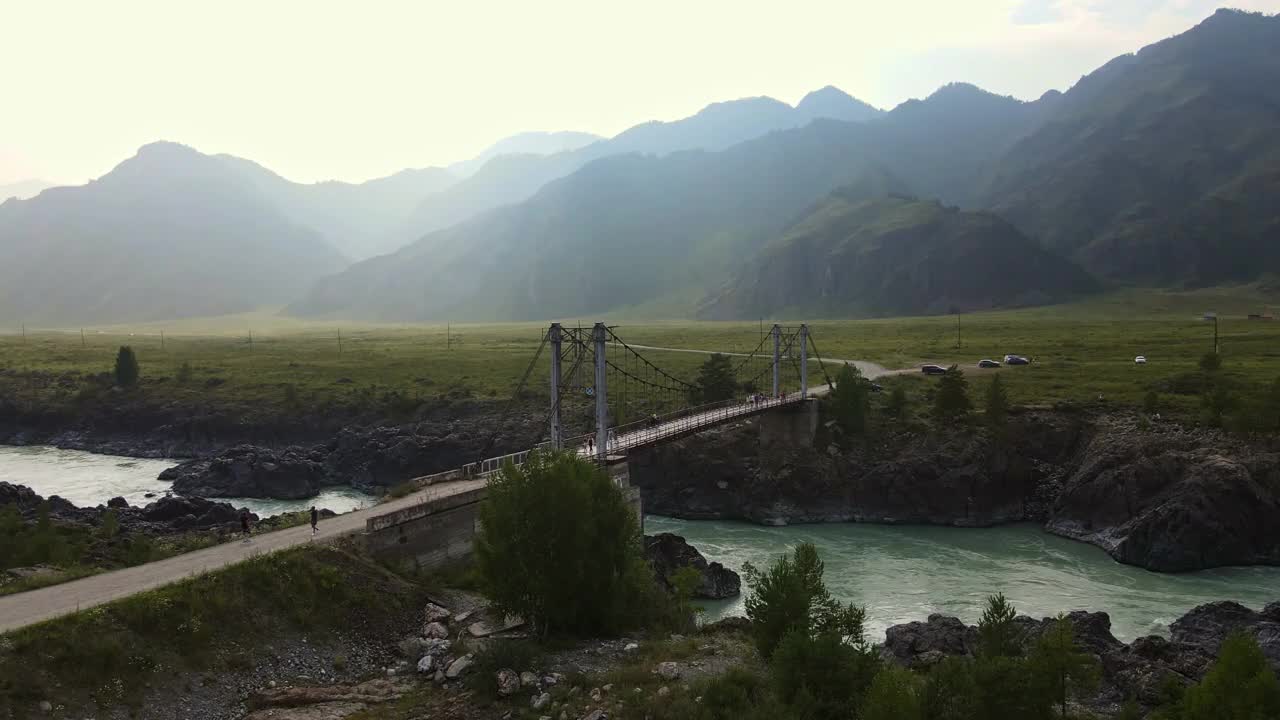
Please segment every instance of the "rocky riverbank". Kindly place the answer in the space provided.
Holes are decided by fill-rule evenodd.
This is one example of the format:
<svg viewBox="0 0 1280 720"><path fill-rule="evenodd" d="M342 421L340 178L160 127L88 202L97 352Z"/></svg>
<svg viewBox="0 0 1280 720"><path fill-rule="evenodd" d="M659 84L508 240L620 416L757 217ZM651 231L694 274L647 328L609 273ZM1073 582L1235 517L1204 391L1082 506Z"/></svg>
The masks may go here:
<svg viewBox="0 0 1280 720"><path fill-rule="evenodd" d="M1143 428L1133 415L1091 415L1046 410L1015 413L1002 439L976 428L886 431L866 441L842 442L830 424L821 425L811 447L770 443L752 420L702 433L635 456L631 466L631 482L641 488L646 512L688 519L739 519L765 524L856 522L985 526L1024 521L1039 522L1050 532L1098 545L1119 561L1159 571L1185 571L1225 565L1280 564L1280 456L1273 448L1250 444L1216 431L1158 423Z"/></svg>
<svg viewBox="0 0 1280 720"><path fill-rule="evenodd" d="M1076 644L1099 659L1103 677L1096 694L1085 703L1092 711L1114 713L1129 698L1149 708L1161 703L1170 682L1186 687L1202 679L1213 663L1224 640L1236 630L1254 636L1273 669L1280 673L1280 602L1271 603L1259 612L1233 602L1216 602L1197 607L1170 625L1170 638L1155 636L1141 637L1126 645L1110 633L1110 619L1106 612L1072 612L1066 616L1072 623ZM977 626L970 626L953 617L932 614L925 622L913 622L888 628L881 653L884 658L915 669L926 669L948 656L973 656L978 644ZM1020 616L1016 619L1025 646L1030 647L1055 619Z"/></svg>

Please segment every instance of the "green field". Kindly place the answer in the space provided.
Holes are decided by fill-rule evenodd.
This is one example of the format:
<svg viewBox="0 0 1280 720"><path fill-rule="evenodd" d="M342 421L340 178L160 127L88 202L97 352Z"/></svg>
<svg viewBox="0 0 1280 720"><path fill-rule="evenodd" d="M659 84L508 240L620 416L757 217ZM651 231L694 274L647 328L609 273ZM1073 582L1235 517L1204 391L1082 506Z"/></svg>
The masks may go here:
<svg viewBox="0 0 1280 720"><path fill-rule="evenodd" d="M366 325L301 322L263 314L126 327L86 328L86 332L32 329L0 336L0 398L19 405L67 406L109 400L107 381L92 376L110 371L117 347L129 343L138 353L144 379L137 392L157 403L199 404L211 408L238 408L251 415L319 409L339 405L405 407L438 398L508 399L528 368L546 327L542 324L438 325ZM1035 358L1033 366L1001 369L1015 404L1042 404L1058 402L1137 404L1150 389L1159 390L1173 412L1198 407L1197 361L1213 347L1214 323L1200 319L1204 310L1218 311L1222 375L1244 392L1280 376L1280 322L1246 319L1247 313L1262 313L1268 298L1250 288L1193 292L1134 290L1105 295L1082 303L1022 310L962 315L958 349L956 316L855 320L817 320L809 326L823 357L868 360L894 370L931 362L971 368L981 358L1017 353ZM630 344L748 353L760 343L762 322L714 323L686 321L617 322L616 333ZM647 350L642 353L674 375L692 380L703 356ZM530 375L530 391L545 394L549 361L545 353ZM811 383L821 383L822 371L814 362ZM989 373L972 372L977 390ZM1150 364L1136 367L1133 358L1146 355ZM179 381L184 363L192 370L186 381Z"/></svg>

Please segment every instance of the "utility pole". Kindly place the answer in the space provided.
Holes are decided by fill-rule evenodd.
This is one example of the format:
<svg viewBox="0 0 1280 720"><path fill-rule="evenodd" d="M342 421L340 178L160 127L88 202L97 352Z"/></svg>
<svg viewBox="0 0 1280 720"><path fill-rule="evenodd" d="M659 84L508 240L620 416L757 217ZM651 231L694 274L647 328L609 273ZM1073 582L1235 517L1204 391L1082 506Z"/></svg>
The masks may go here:
<svg viewBox="0 0 1280 720"><path fill-rule="evenodd" d="M608 428L607 375L607 331L604 322L597 322L594 326L593 331L595 370L596 430L596 447L598 460L603 463L607 460Z"/></svg>
<svg viewBox="0 0 1280 720"><path fill-rule="evenodd" d="M86 346L85 335L83 327L82 329L81 327L80 332L82 343L82 348L83 350Z"/></svg>
<svg viewBox="0 0 1280 720"><path fill-rule="evenodd" d="M550 397L551 406L550 421L550 442L552 450L561 450L563 445L559 398L560 400L561 360L563 332L560 323L552 323L548 334L551 348Z"/></svg>
<svg viewBox="0 0 1280 720"><path fill-rule="evenodd" d="M22 340L25 345L26 338L25 327L25 323L22 323L21 329L22 339Z"/></svg>
<svg viewBox="0 0 1280 720"><path fill-rule="evenodd" d="M253 351L253 338L251 328L248 331L248 335L249 349L252 354Z"/></svg>
<svg viewBox="0 0 1280 720"><path fill-rule="evenodd" d="M162 329L160 332L161 350L164 351L165 347L165 337L164 332Z"/></svg>
<svg viewBox="0 0 1280 720"><path fill-rule="evenodd" d="M451 349L451 323L447 323L446 337L447 343L447 351Z"/></svg>
<svg viewBox="0 0 1280 720"><path fill-rule="evenodd" d="M341 355L343 351L342 344L341 331L339 327L337 330L337 341L339 353Z"/></svg>
<svg viewBox="0 0 1280 720"><path fill-rule="evenodd" d="M961 315L958 311L956 315L957 329L957 338L956 347L958 350L961 346Z"/></svg>
<svg viewBox="0 0 1280 720"><path fill-rule="evenodd" d="M1219 321L1218 314L1215 312L1213 316L1214 322L1214 354L1217 355L1219 350Z"/></svg>

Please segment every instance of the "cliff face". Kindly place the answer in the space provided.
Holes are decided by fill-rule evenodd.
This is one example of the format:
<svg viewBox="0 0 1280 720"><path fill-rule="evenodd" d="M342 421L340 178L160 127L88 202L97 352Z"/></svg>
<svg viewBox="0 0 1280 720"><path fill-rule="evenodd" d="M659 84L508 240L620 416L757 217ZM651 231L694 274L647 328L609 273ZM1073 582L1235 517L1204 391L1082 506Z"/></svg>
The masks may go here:
<svg viewBox="0 0 1280 720"><path fill-rule="evenodd" d="M843 450L821 427L812 447L763 441L757 419L669 444L632 459L630 480L642 490L647 512L691 519L738 519L767 524L847 521L982 526L1021 521L1043 522L1048 531L1098 545L1119 561L1161 571L1184 571L1225 565L1280 564L1280 529L1271 521L1280 509L1280 454L1208 431L1164 425L1141 431L1131 417L1091 417L1039 410L1015 415L1003 440L977 429L889 433Z"/></svg>

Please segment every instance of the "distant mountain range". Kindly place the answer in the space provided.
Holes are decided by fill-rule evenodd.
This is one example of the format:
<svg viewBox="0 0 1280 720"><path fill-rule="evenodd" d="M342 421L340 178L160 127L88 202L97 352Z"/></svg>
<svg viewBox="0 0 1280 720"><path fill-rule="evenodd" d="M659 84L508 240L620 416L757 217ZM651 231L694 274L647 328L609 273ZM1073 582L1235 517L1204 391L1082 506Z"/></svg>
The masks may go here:
<svg viewBox="0 0 1280 720"><path fill-rule="evenodd" d="M1221 10L1194 29L1103 65L1067 91L1024 102L958 83L884 113L830 86L809 94L794 107L766 97L716 103L681 121L644 123L606 140L579 133L530 133L507 138L467 163L405 172L365 183L294 184L249 161L166 144L150 146L97 182L0 204L0 253L8 262L0 264L0 318L40 318L49 324L181 316L287 303L291 315L366 320L523 320L625 312L652 317L862 316L1015 306L1056 301L1117 284L1189 286L1248 281L1280 267L1280 17Z"/></svg>
<svg viewBox="0 0 1280 720"><path fill-rule="evenodd" d="M0 183L0 202L13 197L23 199L35 196L45 189L56 186L56 184L37 179L29 179L10 183Z"/></svg>

